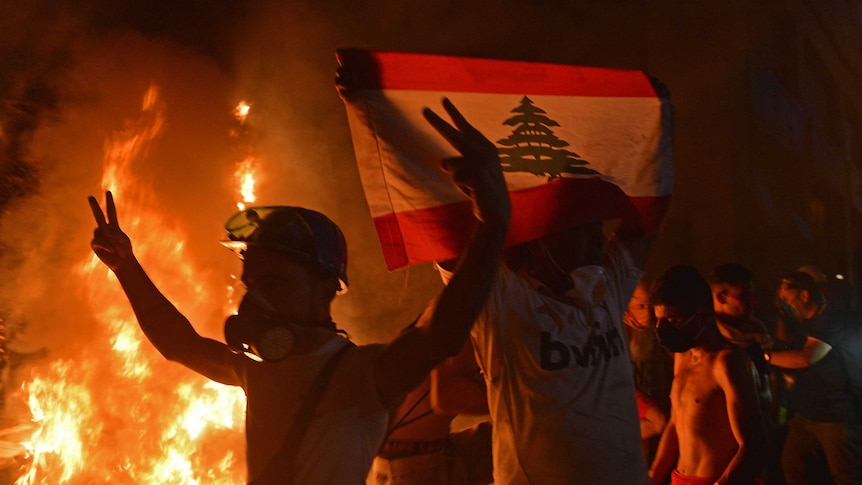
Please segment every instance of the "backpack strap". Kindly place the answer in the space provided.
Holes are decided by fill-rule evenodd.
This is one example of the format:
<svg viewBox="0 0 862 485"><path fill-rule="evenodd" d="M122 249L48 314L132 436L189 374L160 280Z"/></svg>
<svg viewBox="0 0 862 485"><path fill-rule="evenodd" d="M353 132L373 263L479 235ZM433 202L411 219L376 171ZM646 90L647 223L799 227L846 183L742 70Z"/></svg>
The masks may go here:
<svg viewBox="0 0 862 485"><path fill-rule="evenodd" d="M283 446L270 460L266 472L262 475L266 477L273 476L273 469L281 463L288 463L289 465L285 470L285 476L279 478L279 483L292 483L298 449L309 426L314 418L313 414L318 405L339 362L348 349L356 346L348 341L346 345L337 351L333 356L329 358L318 373L301 404L292 424L287 433ZM258 479L248 483L251 485L264 485L271 482L262 479Z"/></svg>

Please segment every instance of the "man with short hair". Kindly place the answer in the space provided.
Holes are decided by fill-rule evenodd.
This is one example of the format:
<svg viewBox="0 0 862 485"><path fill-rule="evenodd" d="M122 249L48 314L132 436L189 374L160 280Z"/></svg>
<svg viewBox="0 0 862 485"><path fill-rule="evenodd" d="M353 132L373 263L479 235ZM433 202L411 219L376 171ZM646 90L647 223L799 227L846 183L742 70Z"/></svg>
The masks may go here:
<svg viewBox="0 0 862 485"><path fill-rule="evenodd" d="M655 484L662 484L670 474L671 484L751 484L762 474L765 462L766 432L760 417L752 364L745 351L729 343L721 336L714 318L712 293L709 286L697 270L690 266L679 265L670 268L652 283L650 294L657 322L656 328L660 342L675 354L674 377L671 393L671 418L663 434L650 473Z"/></svg>
<svg viewBox="0 0 862 485"><path fill-rule="evenodd" d="M777 292L777 301L789 315L801 323L807 335L801 348L773 352L768 355L773 366L794 370L792 387L790 393L795 413L789 422L782 455L782 465L787 484L827 483L830 479L837 484L859 484L862 480L862 328L859 315L845 313L830 307L820 285L809 273L798 271L783 277Z"/></svg>
<svg viewBox="0 0 862 485"><path fill-rule="evenodd" d="M445 168L470 198L478 221L475 232L448 287L422 315L420 324L403 332L390 344L355 346L342 336L330 316L330 305L336 294L346 289L346 246L339 228L323 214L300 207L273 207L246 209L230 220L227 227L232 244L240 246L243 262L242 280L248 290L236 316L229 318L225 329L227 344L203 337L155 286L134 255L129 237L120 229L112 193L107 192L106 215L94 197L88 199L97 224L91 246L98 257L115 274L129 300L144 334L163 356L222 384L241 386L247 395L246 429L248 478L252 484L319 483L362 483L381 442L391 412L397 408L406 393L421 383L438 363L458 353L467 340L472 323L485 301L494 277L510 219L510 206L496 148L467 122L448 100L443 101L454 127L426 108L424 117L464 156L446 160Z"/></svg>
<svg viewBox="0 0 862 485"><path fill-rule="evenodd" d="M715 267L709 277L709 282L713 297L716 320L722 335L729 341L745 348L752 344L756 344L765 349L771 345L771 338L764 323L755 317L753 313L754 301L754 292L753 273L744 266L736 263L725 263Z"/></svg>
<svg viewBox="0 0 862 485"><path fill-rule="evenodd" d="M772 399L770 386L769 367L764 357L764 353L772 348L772 340L764 323L753 314L754 298L753 273L742 265L735 263L725 263L715 267L709 277L709 282L712 293L716 322L723 338L745 350L754 364L757 371L758 392L764 416L768 415L771 409Z"/></svg>

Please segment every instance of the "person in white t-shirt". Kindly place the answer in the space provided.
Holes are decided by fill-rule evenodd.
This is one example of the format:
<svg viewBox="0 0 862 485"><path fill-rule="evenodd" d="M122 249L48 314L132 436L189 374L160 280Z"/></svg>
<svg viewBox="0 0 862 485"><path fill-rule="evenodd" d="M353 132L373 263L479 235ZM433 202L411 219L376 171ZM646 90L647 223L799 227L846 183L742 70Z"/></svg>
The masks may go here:
<svg viewBox="0 0 862 485"><path fill-rule="evenodd" d="M606 239L602 222L594 221L509 249L506 265L502 263L488 303L470 333L477 357L485 377L493 432L494 484L542 484L559 483L632 485L650 483L641 444L639 420L631 364L623 317L631 296L642 275L641 267L651 243L635 224L623 224ZM445 282L451 274L442 263L439 267ZM620 190L609 182L605 190Z"/></svg>

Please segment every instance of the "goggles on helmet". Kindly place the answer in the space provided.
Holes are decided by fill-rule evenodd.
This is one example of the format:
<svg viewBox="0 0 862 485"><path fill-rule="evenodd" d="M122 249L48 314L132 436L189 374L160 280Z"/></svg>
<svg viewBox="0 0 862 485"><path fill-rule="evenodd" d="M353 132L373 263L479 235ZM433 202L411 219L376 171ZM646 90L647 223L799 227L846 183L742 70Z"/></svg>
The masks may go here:
<svg viewBox="0 0 862 485"><path fill-rule="evenodd" d="M240 253L250 245L258 245L272 247L313 265L322 273L339 279L341 294L347 291L348 282L346 273L347 259L346 241L339 227L322 213L300 207L284 206L251 207L237 213L229 219L225 225L229 239L221 241L223 245Z"/></svg>

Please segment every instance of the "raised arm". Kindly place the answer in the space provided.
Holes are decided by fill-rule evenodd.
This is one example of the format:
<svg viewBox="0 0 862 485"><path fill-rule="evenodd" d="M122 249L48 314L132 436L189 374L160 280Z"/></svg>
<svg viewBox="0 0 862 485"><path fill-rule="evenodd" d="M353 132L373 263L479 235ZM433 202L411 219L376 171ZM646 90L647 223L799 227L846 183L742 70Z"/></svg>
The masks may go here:
<svg viewBox="0 0 862 485"><path fill-rule="evenodd" d="M120 228L112 194L109 190L106 194L106 205L107 219L96 199L91 196L88 200L97 225L91 244L92 249L102 262L114 272L130 303L141 328L147 338L166 359L177 362L215 381L231 385L239 384L227 365L228 360L237 358L227 346L217 341L201 337L194 329L190 323L155 286L134 255L130 239Z"/></svg>
<svg viewBox="0 0 862 485"><path fill-rule="evenodd" d="M425 109L424 114L427 120L463 157L444 160L442 168L452 175L454 183L471 199L478 225L451 280L433 304L428 307L421 317L425 322L401 334L381 356L376 369L378 389L384 401L394 399L418 385L435 366L458 353L467 341L471 327L485 303L493 283L508 227L511 212L507 188L502 173L496 147L464 118L449 100L444 100L443 104L453 123L449 124L429 109Z"/></svg>

